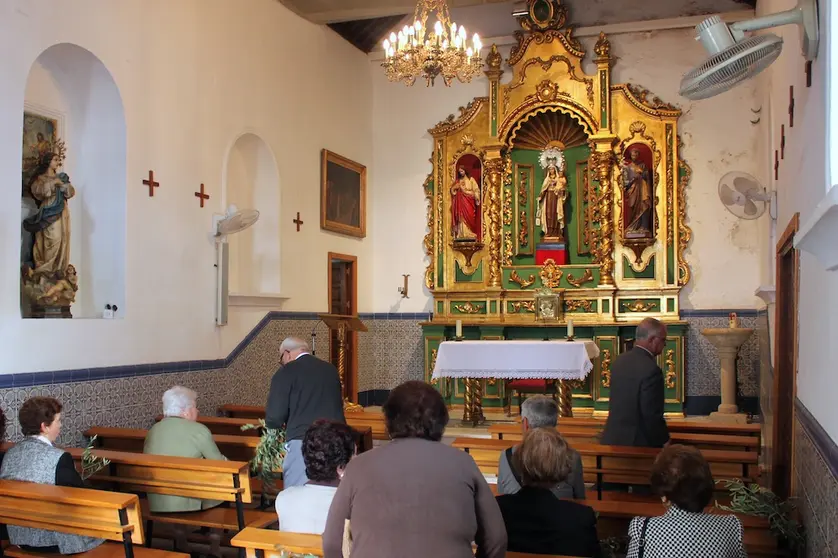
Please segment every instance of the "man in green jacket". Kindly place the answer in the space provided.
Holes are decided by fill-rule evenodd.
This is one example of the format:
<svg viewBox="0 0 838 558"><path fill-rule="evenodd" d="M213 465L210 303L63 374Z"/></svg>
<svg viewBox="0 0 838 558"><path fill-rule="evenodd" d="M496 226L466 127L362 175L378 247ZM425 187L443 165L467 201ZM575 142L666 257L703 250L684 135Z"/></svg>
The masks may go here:
<svg viewBox="0 0 838 558"><path fill-rule="evenodd" d="M208 459L213 460L226 460L217 447L209 430L205 425L196 422L198 415L196 403L197 394L193 390L180 386L175 386L164 393L162 398L164 418L149 430L144 445L144 453L158 455ZM157 494L148 494L150 512L162 513L195 511L215 507L223 502Z"/></svg>

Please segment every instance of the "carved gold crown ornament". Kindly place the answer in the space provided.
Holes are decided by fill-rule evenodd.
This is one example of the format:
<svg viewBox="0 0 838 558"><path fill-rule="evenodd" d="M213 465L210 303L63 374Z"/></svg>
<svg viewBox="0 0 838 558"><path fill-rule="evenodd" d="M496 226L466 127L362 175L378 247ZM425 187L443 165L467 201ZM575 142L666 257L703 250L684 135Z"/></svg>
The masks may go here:
<svg viewBox="0 0 838 558"><path fill-rule="evenodd" d="M445 85L450 86L455 77L465 84L481 71L482 65L480 54L482 44L478 35L474 34L469 46L465 28L451 21L446 0L418 0L414 15L414 24L392 33L384 42L385 59L382 65L389 80L395 82L402 82L409 86L414 84L417 78L424 77L428 86L432 86L437 76L442 76ZM427 23L430 13L435 13L437 20L432 30L428 30Z"/></svg>

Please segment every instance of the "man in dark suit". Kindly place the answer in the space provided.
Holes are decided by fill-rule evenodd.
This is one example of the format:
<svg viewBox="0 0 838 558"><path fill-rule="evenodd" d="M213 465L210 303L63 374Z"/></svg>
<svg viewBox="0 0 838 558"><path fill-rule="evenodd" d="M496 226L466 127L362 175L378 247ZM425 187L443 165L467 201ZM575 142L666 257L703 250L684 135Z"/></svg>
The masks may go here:
<svg viewBox="0 0 838 558"><path fill-rule="evenodd" d="M307 343L299 338L289 337L284 340L280 346L282 366L273 376L266 406L266 427L276 429L286 428L286 454L283 466L283 483L285 488L302 485L308 482L302 454L302 441L308 427L316 420L323 419L344 423L343 399L338 371L334 366L311 355Z"/></svg>
<svg viewBox="0 0 838 558"><path fill-rule="evenodd" d="M664 383L662 371L656 361L656 357L661 354L665 346L667 331L665 324L653 318L646 318L637 326L634 347L629 351L618 356L612 365L609 407L609 413L602 437L602 443L608 445L651 447L663 447L669 440L668 428L664 419Z"/></svg>

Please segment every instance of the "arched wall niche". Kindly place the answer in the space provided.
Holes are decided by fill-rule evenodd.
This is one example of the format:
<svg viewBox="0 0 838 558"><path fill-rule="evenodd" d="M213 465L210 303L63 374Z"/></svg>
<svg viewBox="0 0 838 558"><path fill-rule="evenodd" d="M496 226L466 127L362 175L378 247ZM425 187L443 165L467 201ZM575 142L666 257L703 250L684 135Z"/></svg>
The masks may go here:
<svg viewBox="0 0 838 558"><path fill-rule="evenodd" d="M102 318L106 303L119 307L116 318L125 317L126 213L126 126L123 105L118 88L107 68L92 52L74 44L62 43L51 46L40 54L31 66L26 83L24 107L25 118L43 117L57 121L57 139L63 140L66 147L66 157L59 171L67 174L76 192L67 205L70 216L70 262L78 273L78 288L71 309L73 318ZM21 227L21 264L31 251L32 235ZM25 194L22 198L22 220L37 212L37 203ZM28 305L22 302L22 315L27 318ZM24 122L24 136L28 128Z"/></svg>
<svg viewBox="0 0 838 558"><path fill-rule="evenodd" d="M231 294L250 295L279 294L281 285L279 209L280 211L280 179L275 158L268 144L254 132L245 132L238 137L230 148L226 162L225 181L226 203L235 205L240 209L251 208L260 211L259 221L249 229L229 236L230 252L230 269L229 282Z"/></svg>

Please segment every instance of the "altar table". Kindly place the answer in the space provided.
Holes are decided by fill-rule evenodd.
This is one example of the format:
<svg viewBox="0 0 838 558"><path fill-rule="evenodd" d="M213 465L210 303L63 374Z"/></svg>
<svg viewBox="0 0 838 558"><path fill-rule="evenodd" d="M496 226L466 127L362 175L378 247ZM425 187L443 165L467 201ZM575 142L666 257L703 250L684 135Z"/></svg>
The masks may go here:
<svg viewBox="0 0 838 558"><path fill-rule="evenodd" d="M470 380L488 378L505 379L546 379L561 380L562 416L572 416L572 403L570 389L566 382L570 380L584 380L593 367L591 360L599 356L599 347L591 340L560 341L524 340L476 340L472 341L445 341L440 344L433 372L432 379L451 378L466 378L466 401L463 418L465 422L477 423L483 420L480 382Z"/></svg>

